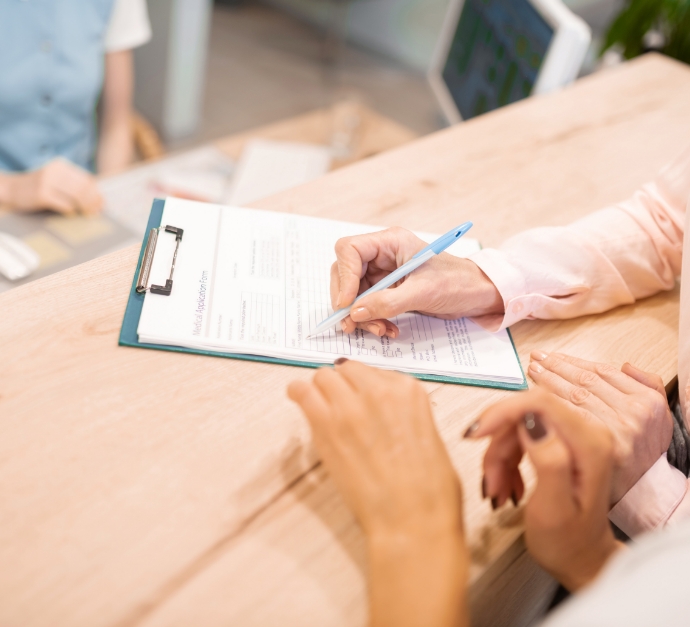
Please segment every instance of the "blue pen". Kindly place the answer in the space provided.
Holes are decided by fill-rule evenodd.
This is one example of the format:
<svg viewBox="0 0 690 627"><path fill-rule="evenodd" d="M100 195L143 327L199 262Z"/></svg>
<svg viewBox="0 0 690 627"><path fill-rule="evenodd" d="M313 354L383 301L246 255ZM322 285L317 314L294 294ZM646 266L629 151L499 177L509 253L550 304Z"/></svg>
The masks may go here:
<svg viewBox="0 0 690 627"><path fill-rule="evenodd" d="M315 337L339 322L348 316L352 307L361 299L370 294L386 289L419 267L435 255L444 251L461 237L473 226L473 222L466 222L446 233L414 255L410 260L360 295L350 306L340 309L319 324L316 328L306 339Z"/></svg>

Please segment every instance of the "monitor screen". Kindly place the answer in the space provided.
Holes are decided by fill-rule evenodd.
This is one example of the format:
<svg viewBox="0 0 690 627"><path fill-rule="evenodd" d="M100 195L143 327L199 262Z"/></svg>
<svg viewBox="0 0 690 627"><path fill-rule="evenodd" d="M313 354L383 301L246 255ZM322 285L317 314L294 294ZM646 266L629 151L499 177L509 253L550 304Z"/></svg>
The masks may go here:
<svg viewBox="0 0 690 627"><path fill-rule="evenodd" d="M464 120L527 97L532 90L554 31L528 0L465 0L462 10L443 70L443 78Z"/></svg>

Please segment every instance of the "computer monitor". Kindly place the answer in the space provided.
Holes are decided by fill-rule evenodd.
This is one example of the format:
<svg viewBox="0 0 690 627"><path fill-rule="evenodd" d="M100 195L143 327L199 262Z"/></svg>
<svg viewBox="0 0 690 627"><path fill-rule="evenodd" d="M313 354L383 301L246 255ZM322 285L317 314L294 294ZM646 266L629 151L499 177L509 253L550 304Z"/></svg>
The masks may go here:
<svg viewBox="0 0 690 627"><path fill-rule="evenodd" d="M559 0L451 0L429 75L429 81L450 124L473 117L537 93L547 93L565 85L575 79L583 63L591 38L591 32L586 23L574 14Z"/></svg>

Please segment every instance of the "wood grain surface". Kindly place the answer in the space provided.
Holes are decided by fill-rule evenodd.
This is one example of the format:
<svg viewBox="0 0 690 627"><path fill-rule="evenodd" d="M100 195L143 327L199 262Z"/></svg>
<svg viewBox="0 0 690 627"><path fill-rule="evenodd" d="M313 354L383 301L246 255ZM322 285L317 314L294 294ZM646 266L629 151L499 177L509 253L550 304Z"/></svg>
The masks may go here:
<svg viewBox="0 0 690 627"><path fill-rule="evenodd" d="M314 453L305 421L284 396L287 382L314 374L304 369L116 346L138 251L132 247L0 295L0 573L0 626L79 626L362 625L366 619L366 559L363 536ZM332 173L315 182L256 203L261 208L440 232L469 217L476 223L474 235L488 247L529 226L562 224L629 195L690 141L690 69L675 62L649 54L636 62L592 76L557 94L530 99ZM483 446L461 440L461 433L480 410L509 392L425 382L441 433L464 484L468 534L472 555L473 605L476 625L524 624L541 609L551 582L527 558L521 540L521 509L507 506L494 513L478 494ZM511 328L524 366L532 348L556 349L619 365L627 359L670 380L675 375L678 314L678 290L600 315L566 321L524 321Z"/></svg>

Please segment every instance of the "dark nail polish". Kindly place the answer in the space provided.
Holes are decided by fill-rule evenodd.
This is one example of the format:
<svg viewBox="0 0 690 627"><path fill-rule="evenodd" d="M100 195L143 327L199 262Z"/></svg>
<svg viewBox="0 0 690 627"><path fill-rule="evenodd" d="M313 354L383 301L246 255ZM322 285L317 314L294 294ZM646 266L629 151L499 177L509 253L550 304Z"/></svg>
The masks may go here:
<svg viewBox="0 0 690 627"><path fill-rule="evenodd" d="M484 477L482 477L482 499L486 499L487 495L486 482L486 478Z"/></svg>
<svg viewBox="0 0 690 627"><path fill-rule="evenodd" d="M498 507L498 501L497 497L492 497L491 500L491 505L493 510L496 510Z"/></svg>
<svg viewBox="0 0 690 627"><path fill-rule="evenodd" d="M341 365L348 361L348 359L344 357L339 357L334 361L334 365Z"/></svg>
<svg viewBox="0 0 690 627"><path fill-rule="evenodd" d="M517 508L518 505L518 499L514 490L511 495L511 499L513 503Z"/></svg>
<svg viewBox="0 0 690 627"><path fill-rule="evenodd" d="M463 435L463 438L468 438L470 437L478 430L479 426L479 421L475 421L474 423L470 425Z"/></svg>
<svg viewBox="0 0 690 627"><path fill-rule="evenodd" d="M547 432L539 416L533 413L526 413L523 419L526 430L532 440L539 440L545 436L546 436Z"/></svg>

